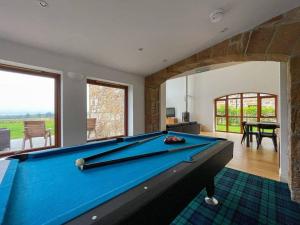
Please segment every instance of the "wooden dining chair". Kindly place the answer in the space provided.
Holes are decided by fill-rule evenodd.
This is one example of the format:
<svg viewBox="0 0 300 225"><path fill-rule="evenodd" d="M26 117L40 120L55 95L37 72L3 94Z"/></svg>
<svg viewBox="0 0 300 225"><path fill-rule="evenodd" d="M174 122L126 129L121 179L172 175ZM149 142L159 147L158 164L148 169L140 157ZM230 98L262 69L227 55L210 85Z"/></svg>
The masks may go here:
<svg viewBox="0 0 300 225"><path fill-rule="evenodd" d="M93 131L96 137L96 118L88 118L87 121L87 126L88 138L90 138L90 135Z"/></svg>
<svg viewBox="0 0 300 225"><path fill-rule="evenodd" d="M246 121L244 121L240 124L242 125L243 136L242 134L241 145L243 143L247 135L246 131L247 133L246 128Z"/></svg>
<svg viewBox="0 0 300 225"><path fill-rule="evenodd" d="M242 127L243 135L241 140L241 144L243 143L247 136L247 128L246 125L247 127L247 122L245 121L242 122ZM257 145L259 144L259 134L258 132L250 131L249 132L248 131L249 135L254 135L256 137Z"/></svg>
<svg viewBox="0 0 300 225"><path fill-rule="evenodd" d="M278 137L276 133L277 128L278 128L276 124L258 124L259 140L259 145L258 143L257 150L260 146L263 138L268 138L272 139L275 150L276 152L278 148L277 137Z"/></svg>
<svg viewBox="0 0 300 225"><path fill-rule="evenodd" d="M52 145L51 136L51 129L46 129L46 126L45 121L24 121L24 133L23 144L22 148L24 151L26 142L28 139L30 143L30 147L33 148L32 138L39 137L43 137L45 141L44 147L45 146L46 148L48 139L49 137L50 146Z"/></svg>

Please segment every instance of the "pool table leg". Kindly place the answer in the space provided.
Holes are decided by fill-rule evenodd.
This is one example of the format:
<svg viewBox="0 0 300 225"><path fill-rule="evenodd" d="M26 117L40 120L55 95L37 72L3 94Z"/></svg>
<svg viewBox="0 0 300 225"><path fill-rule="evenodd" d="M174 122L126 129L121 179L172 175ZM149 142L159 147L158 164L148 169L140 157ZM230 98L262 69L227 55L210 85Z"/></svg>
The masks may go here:
<svg viewBox="0 0 300 225"><path fill-rule="evenodd" d="M215 192L214 178L212 178L207 181L206 186L207 197L205 197L205 202L210 205L218 205L218 200L215 198L213 196Z"/></svg>

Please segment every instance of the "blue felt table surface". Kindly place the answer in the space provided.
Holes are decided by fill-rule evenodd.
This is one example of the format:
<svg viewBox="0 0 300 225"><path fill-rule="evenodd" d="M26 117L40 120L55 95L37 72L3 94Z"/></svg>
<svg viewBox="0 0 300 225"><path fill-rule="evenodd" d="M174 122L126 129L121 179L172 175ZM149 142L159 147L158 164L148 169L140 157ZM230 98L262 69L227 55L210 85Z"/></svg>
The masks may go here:
<svg viewBox="0 0 300 225"><path fill-rule="evenodd" d="M137 138L129 138L124 142L118 143L114 142L104 145L92 145L72 151L72 147L64 153L62 148L61 153L47 155L43 157L33 157L23 162L19 162L4 219L4 224L8 225L13 224L17 225L26 224L61 224L99 205L160 173L181 162L191 160L192 156L210 147L219 141L216 139L190 135L176 134L178 136L183 136L186 140L186 144L167 145L163 143L165 136L163 136L139 146L129 148L120 152L105 157L103 160L114 159L152 152L194 144L205 143L210 143L207 146L178 152L141 159L89 170L81 171L74 165L75 160L79 158L85 157L117 147L146 137L141 135Z"/></svg>
<svg viewBox="0 0 300 225"><path fill-rule="evenodd" d="M4 217L6 210L7 209L10 196L14 181L14 178L17 170L18 164L18 160L0 160L0 224L3 224Z"/></svg>

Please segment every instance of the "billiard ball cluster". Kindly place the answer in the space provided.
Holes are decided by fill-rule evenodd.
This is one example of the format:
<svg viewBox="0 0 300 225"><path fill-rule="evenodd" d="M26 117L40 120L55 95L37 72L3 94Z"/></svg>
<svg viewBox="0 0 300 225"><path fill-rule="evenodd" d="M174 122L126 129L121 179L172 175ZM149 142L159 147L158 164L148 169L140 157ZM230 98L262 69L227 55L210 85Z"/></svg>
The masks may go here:
<svg viewBox="0 0 300 225"><path fill-rule="evenodd" d="M174 136L167 136L164 141L165 144L172 144L181 143L185 143L185 139L183 138L178 137Z"/></svg>

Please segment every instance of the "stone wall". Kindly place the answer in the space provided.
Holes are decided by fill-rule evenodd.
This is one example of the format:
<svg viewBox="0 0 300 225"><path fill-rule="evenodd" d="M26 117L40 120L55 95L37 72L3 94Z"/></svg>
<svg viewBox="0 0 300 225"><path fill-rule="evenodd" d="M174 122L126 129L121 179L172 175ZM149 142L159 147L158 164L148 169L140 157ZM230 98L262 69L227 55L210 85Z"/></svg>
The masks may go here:
<svg viewBox="0 0 300 225"><path fill-rule="evenodd" d="M92 133L90 138L102 138L115 136L124 135L125 131L124 122L124 113L125 107L124 105L125 91L122 89L113 88L104 86L94 85L89 84L88 87L89 91L88 92L89 96L88 101L88 118L96 118L96 135Z"/></svg>
<svg viewBox="0 0 300 225"><path fill-rule="evenodd" d="M291 58L290 62L289 87L289 97L288 101L290 106L289 109L289 124L290 122L289 131L289 163L290 161L289 175L291 179L289 180L289 184L292 189L292 198L298 200L300 203L300 56L296 56Z"/></svg>
<svg viewBox="0 0 300 225"><path fill-rule="evenodd" d="M145 81L145 128L147 132L159 130L160 118L160 85L168 79L176 75L201 67L215 64L232 62L255 61L268 61L289 62L290 66L289 92L290 96L289 103L290 118L289 122L290 158L290 176L289 183L291 188L293 199L300 201L300 106L300 26L300 7L274 18L246 32L239 34L211 47L193 55L147 77Z"/></svg>

